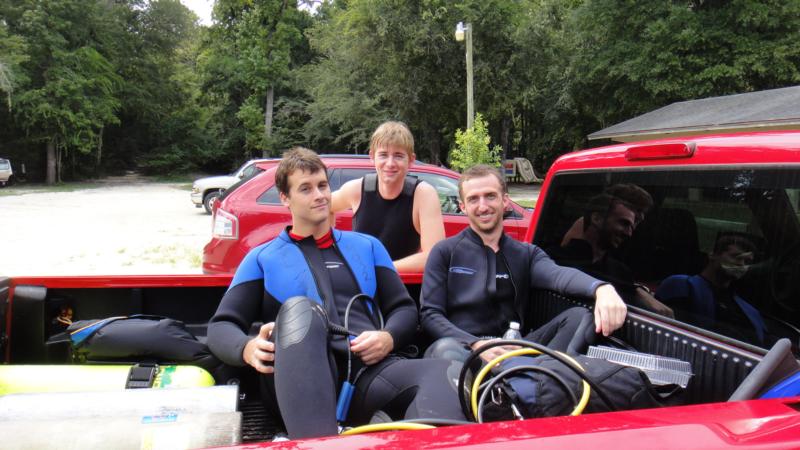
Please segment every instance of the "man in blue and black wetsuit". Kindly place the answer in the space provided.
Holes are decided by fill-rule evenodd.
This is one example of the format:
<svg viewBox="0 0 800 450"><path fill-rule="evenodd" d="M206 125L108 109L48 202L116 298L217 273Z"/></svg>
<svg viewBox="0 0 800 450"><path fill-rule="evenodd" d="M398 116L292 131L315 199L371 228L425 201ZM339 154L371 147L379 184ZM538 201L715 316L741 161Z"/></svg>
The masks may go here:
<svg viewBox="0 0 800 450"><path fill-rule="evenodd" d="M459 182L460 206L469 219L469 227L458 234L438 243L431 252L424 273L421 296L421 314L423 328L430 338L436 340L425 355L464 360L470 352L501 335L512 321L521 323L524 338L563 351L581 351L593 332L609 335L624 323L627 307L612 286L574 269L558 266L538 247L512 239L503 232L503 212L510 205L504 178L496 169L481 164L464 171ZM585 308L571 308L540 328L531 332L526 320L530 309L530 294L535 289L548 289L568 295L595 298L594 318ZM483 353L482 358L488 362L509 350L503 347L496 347Z"/></svg>
<svg viewBox="0 0 800 450"><path fill-rule="evenodd" d="M276 182L282 202L292 213L292 225L273 240L251 250L241 263L209 326L208 343L213 353L227 364L238 366L247 364L262 373L262 391L269 403L274 396L290 438L304 438L337 434L337 412L341 423L345 416L337 409L337 394L354 387L347 423L365 423L379 409L396 418L435 418L463 419L452 378L457 377L458 369L447 361L406 360L395 353L408 344L418 325L417 310L383 246L372 236L331 229L329 219L331 194L329 189L326 167L315 153L306 149L293 149L285 154L276 171ZM350 340L329 331L337 325L349 329L355 337ZM255 322L264 322L255 338L246 334Z"/></svg>

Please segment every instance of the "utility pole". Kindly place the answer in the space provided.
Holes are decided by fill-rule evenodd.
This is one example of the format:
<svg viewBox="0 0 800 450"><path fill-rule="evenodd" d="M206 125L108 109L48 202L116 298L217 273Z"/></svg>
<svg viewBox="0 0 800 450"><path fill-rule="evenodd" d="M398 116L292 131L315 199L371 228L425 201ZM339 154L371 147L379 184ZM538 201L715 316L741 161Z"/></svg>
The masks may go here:
<svg viewBox="0 0 800 450"><path fill-rule="evenodd" d="M473 76L472 37L472 27L470 23L463 24L462 22L458 22L455 34L456 41L461 41L466 40L466 61L467 83L467 128L472 128L474 120Z"/></svg>

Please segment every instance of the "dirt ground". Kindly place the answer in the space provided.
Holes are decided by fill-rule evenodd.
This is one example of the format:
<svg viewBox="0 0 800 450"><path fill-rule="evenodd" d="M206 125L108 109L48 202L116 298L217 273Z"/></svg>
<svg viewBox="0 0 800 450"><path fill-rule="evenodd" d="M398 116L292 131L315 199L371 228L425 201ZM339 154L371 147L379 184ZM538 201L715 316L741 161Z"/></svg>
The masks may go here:
<svg viewBox="0 0 800 450"><path fill-rule="evenodd" d="M0 274L8 276L33 275L118 274L201 273L202 248L210 240L211 218L201 209L196 209L190 201L187 185L137 182L131 183L122 182L89 189L66 192L41 192L25 193L25 188L14 188L20 194L0 196Z"/></svg>
<svg viewBox="0 0 800 450"><path fill-rule="evenodd" d="M0 195L0 276L44 275L178 274L201 274L202 250L211 237L211 217L191 204L188 184L158 183L123 179L109 179L99 186L68 192L40 192L22 187L7 188L10 195ZM512 198L532 200L538 196L538 185L512 185L510 191Z"/></svg>

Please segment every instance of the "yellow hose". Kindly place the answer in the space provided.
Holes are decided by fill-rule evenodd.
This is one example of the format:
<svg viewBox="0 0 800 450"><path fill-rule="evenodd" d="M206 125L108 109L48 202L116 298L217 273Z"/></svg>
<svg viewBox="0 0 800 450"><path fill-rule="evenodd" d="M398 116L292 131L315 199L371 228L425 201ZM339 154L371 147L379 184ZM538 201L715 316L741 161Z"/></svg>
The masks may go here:
<svg viewBox="0 0 800 450"><path fill-rule="evenodd" d="M479 388L487 373L501 362L507 359L515 356L530 355L538 355L542 353L537 350L529 348L523 348L521 349L513 350L503 354L492 360L485 366L481 370L475 378L470 394L471 398L471 407L476 418L478 415L478 394ZM574 416L581 414L588 403L591 391L589 384L582 379L583 392L579 402L570 414ZM559 354L566 358L578 368L583 371L584 370L577 361L567 355L559 352Z"/></svg>
<svg viewBox="0 0 800 450"><path fill-rule="evenodd" d="M383 431L404 430L419 430L437 428L434 426L420 423L404 422L391 422L387 423L370 424L349 429L342 432L341 435L354 435L358 434Z"/></svg>

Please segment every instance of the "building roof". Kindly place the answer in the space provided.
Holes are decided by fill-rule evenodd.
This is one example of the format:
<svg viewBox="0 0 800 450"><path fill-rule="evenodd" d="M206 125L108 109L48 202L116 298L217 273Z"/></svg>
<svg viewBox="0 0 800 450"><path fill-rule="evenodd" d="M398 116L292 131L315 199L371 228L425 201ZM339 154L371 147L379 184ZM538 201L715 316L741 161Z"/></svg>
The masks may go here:
<svg viewBox="0 0 800 450"><path fill-rule="evenodd" d="M783 88L740 94L677 102L593 133L588 136L589 140L609 139L621 142L628 142L667 137L718 133L723 132L778 130L791 129L800 129L800 85Z"/></svg>

